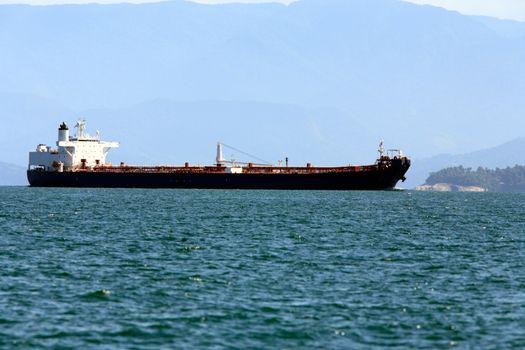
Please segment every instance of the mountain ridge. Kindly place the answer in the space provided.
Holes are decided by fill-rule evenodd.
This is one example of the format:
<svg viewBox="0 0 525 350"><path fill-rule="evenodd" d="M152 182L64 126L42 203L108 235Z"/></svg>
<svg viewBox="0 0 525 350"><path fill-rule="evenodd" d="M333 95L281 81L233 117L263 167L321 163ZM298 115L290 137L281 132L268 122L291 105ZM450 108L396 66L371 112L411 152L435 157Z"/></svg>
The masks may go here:
<svg viewBox="0 0 525 350"><path fill-rule="evenodd" d="M294 159L319 158L320 162L367 161L380 138L418 160L441 153L458 154L496 145L523 135L525 127L523 92L525 88L525 45L518 26L503 30L494 29L500 22L488 24L476 18L437 8L390 0L304 0L287 6L276 4L225 5L213 6L178 1L154 4L30 6L12 5L0 8L0 45L4 48L0 78L4 82L0 99L0 119L16 129L20 136L10 135L0 141L0 146L10 150L7 161L18 164L35 142L53 142L56 122L84 117L95 127L111 134L113 126L126 123L125 109L134 115L122 140L129 135L139 135L146 120L157 121L156 113L165 108L146 101L168 100L181 120L180 105L194 101L237 101L241 108L223 105L192 106L199 112L185 111L193 123L185 122L202 143L217 140L216 115L235 123L229 126L232 135L245 135L258 130L252 126L264 122L281 139L294 137L311 148L284 142L267 153L280 157L282 152L296 152ZM155 138L170 139L169 131L161 128L141 142L157 144ZM156 159L172 159L164 144L162 149L153 149ZM290 121L286 135L270 123L279 123L280 119ZM197 160L203 157L190 149L186 157ZM258 108L279 117L264 119ZM239 148L251 149L247 136ZM108 112L117 109L120 124ZM130 149L140 149L144 144L127 144ZM319 138L312 125L324 130ZM151 110L141 109L140 104L149 105ZM180 119L173 119L170 124L175 127ZM91 116L94 109L105 112ZM112 122L105 127L102 117ZM331 153L346 149L338 156ZM245 101L259 101L262 105Z"/></svg>
<svg viewBox="0 0 525 350"><path fill-rule="evenodd" d="M415 159L412 168L407 175L407 187L412 188L416 186L424 184L429 174L450 167L462 166L468 168L476 169L482 167L491 169L511 167L517 165L525 165L525 156L522 151L525 147L525 137L521 137L509 141L495 147L487 148L468 153L453 155L445 154L423 159Z"/></svg>
<svg viewBox="0 0 525 350"><path fill-rule="evenodd" d="M26 169L20 166L0 161L0 186L22 186L28 184L25 171Z"/></svg>

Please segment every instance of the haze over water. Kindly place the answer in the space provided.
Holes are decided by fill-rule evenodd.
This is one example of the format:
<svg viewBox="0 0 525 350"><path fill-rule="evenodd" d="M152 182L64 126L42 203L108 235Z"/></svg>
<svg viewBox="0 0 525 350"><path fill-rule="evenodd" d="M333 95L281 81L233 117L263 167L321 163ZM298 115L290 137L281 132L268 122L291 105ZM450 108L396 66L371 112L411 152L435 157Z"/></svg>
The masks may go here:
<svg viewBox="0 0 525 350"><path fill-rule="evenodd" d="M265 191L48 189L0 187L0 238L0 348L156 349L161 348L303 349L428 348L525 348L525 271L523 221L525 212L524 195L464 193Z"/></svg>

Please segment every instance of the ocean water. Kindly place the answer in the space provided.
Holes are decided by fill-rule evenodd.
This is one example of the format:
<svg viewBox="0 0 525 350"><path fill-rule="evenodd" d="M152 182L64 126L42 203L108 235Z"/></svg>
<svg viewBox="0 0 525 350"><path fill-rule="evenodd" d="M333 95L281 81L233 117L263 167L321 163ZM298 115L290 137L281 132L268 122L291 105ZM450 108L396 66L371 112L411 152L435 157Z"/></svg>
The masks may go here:
<svg viewBox="0 0 525 350"><path fill-rule="evenodd" d="M371 192L78 189L48 189L0 187L0 349L32 348L39 349L342 349L396 348L401 349L516 349L525 348L525 195L478 193L423 193L407 191Z"/></svg>

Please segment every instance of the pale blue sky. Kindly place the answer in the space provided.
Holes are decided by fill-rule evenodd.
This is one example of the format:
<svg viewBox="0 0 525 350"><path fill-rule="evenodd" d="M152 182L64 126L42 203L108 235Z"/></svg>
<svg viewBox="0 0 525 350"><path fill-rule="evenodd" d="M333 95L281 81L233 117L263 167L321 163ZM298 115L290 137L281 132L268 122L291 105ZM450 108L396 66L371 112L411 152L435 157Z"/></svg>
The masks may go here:
<svg viewBox="0 0 525 350"><path fill-rule="evenodd" d="M452 10L458 11L465 14L481 15L525 21L525 0L402 0L420 4L426 4L443 7ZM37 5L43 5L63 3L91 3L95 2L100 3L111 3L130 2L135 3L158 2L161 0L0 0L0 4L23 3ZM240 2L247 3L268 2L269 0L194 0L195 2L214 4L229 2ZM271 0L269 1L284 3L289 3L295 0Z"/></svg>

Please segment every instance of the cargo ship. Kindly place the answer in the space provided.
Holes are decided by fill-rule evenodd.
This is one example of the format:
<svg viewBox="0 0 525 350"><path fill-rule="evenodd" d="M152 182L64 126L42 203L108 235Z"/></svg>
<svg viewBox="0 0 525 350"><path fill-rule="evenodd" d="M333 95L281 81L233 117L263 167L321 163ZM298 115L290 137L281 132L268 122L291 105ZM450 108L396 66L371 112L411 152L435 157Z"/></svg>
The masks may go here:
<svg viewBox="0 0 525 350"><path fill-rule="evenodd" d="M318 167L308 163L304 167L289 166L288 159L278 165L255 163L243 163L224 160L222 154L222 143L217 143L216 163L208 166L190 166L189 162L179 166L129 166L122 162L116 166L106 161L107 154L112 149L119 147L119 143L101 141L99 131L95 137L86 133L86 121L78 120L75 126L77 130L75 136L70 136L68 125L64 122L58 127L58 138L55 149L40 143L35 150L29 153L29 163L27 175L30 186L39 187L89 187L112 188L185 188L208 189L264 189L287 190L382 190L393 189L399 181L405 181L405 174L410 166L410 159L399 150L385 150L381 141L379 148L379 157L373 165L351 165L332 167Z"/></svg>

